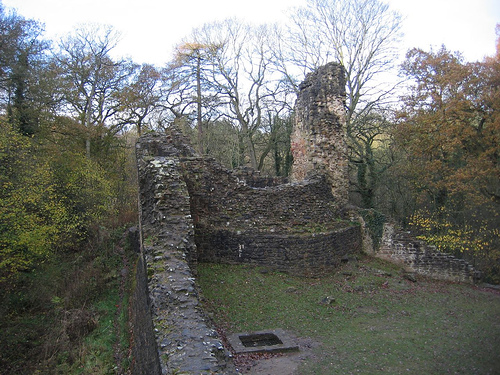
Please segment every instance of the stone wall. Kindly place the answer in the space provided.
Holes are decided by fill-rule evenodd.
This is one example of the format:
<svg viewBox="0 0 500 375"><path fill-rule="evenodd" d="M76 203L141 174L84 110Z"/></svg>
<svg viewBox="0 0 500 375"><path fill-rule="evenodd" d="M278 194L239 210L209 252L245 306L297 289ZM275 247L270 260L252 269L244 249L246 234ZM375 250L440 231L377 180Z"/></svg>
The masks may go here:
<svg viewBox="0 0 500 375"><path fill-rule="evenodd" d="M343 209L339 207L332 194L328 183L324 177L318 176L301 182L256 188L248 184L239 173L235 174L221 166L212 159L196 157L180 158L184 176L191 199L191 210L195 224L214 227L229 227L235 230L250 229L258 229L266 232L271 231L295 229L299 230L301 225L320 224L327 226L336 225L338 220L343 216ZM263 187L262 180L258 185Z"/></svg>
<svg viewBox="0 0 500 375"><path fill-rule="evenodd" d="M149 297L159 363L163 373L178 371L200 374L213 372L220 374L232 371L221 342L200 308L195 281L197 261L207 261L233 263L247 263L308 276L315 276L335 270L346 255L361 251L360 229L358 225L342 219L345 215L332 194L331 188L326 178L318 175L298 183L279 184L280 179L270 179L248 170L229 171L212 159L199 157L176 129L172 128L164 137L153 133L142 137L136 146L138 163L140 194L140 215L142 242L141 252L147 268Z"/></svg>
<svg viewBox="0 0 500 375"><path fill-rule="evenodd" d="M151 303L148 291L148 281L146 268L141 250L139 230L129 230L129 242L136 251L137 256L134 263L133 272L134 288L132 292L130 303L131 343L132 354L131 373L134 375L140 375L144 374L155 375L161 374L161 368L158 354L156 338L152 322L151 311Z"/></svg>
<svg viewBox="0 0 500 375"><path fill-rule="evenodd" d="M260 171L253 169L249 167L241 167L236 169L232 170L232 174L237 178L246 182L247 185L253 187L258 188L262 188L281 185L288 183L289 179L285 177L261 176Z"/></svg>
<svg viewBox="0 0 500 375"><path fill-rule="evenodd" d="M293 157L292 176L292 181L300 181L306 178L311 171L319 172L326 175L331 186L333 195L340 205L346 205L348 201L348 166L346 136L345 91L345 70L340 64L330 63L308 74L299 87L299 92L295 108L296 113L294 130L292 135L291 144Z"/></svg>
<svg viewBox="0 0 500 375"><path fill-rule="evenodd" d="M422 241L417 240L410 233L399 230L392 224L385 224L380 249L374 254L378 257L396 263L400 264L408 271L414 272L434 279L461 282L473 282L477 280L479 276L478 272L474 270L473 266L462 259L457 258L452 255L440 252Z"/></svg>
<svg viewBox="0 0 500 375"><path fill-rule="evenodd" d="M263 178L248 170L229 171L211 159L186 154L178 157L156 157L151 155L159 150L164 154L182 148L175 145L177 137L171 136L165 138L165 145L160 145L162 139L154 134L142 138L138 146L138 155L149 162L141 167L145 171L149 168L155 171L147 174L142 173L144 180L140 182L142 191L158 190L156 208L149 201L142 201L143 223L165 223L165 228L171 228L179 218L184 216L192 222L192 228L187 228L194 237L194 246L186 246L186 259L193 268L198 260L234 263L247 263L258 264L281 270L300 271L309 274L331 271L340 264L340 259L347 253L359 252L361 248L360 226L342 218L347 217L332 194L330 186L325 177L318 175L297 183L277 184L282 180ZM177 197L170 209L178 212L176 220L163 212L172 195L182 183L187 190L182 197ZM164 175L165 181L160 181L158 176L153 177L154 173ZM156 235L162 237L162 233L156 231ZM189 198L189 210L186 206ZM242 246L245 250L242 257ZM246 178L250 179L251 187Z"/></svg>
<svg viewBox="0 0 500 375"><path fill-rule="evenodd" d="M275 233L266 233L247 231L233 231L224 229L210 230L204 229L198 238L198 243L200 251L200 261L215 262L222 262L236 264L240 263L258 265L270 269L292 273L296 275L316 277L333 271L340 266L342 259L349 255L359 252L361 247L360 226L351 226L346 228L313 234Z"/></svg>
<svg viewBox="0 0 500 375"><path fill-rule="evenodd" d="M253 264L304 275L317 275L334 270L346 254L359 252L361 248L360 226L341 219L345 215L334 198L329 184L324 177L319 176L299 182L277 185L274 179L257 178L251 173L251 187L239 170L235 174L222 167L212 159L191 157L180 159L191 200L191 211L195 227L195 240L197 247L197 256L200 261ZM270 186L264 187L266 181Z"/></svg>
<svg viewBox="0 0 500 375"><path fill-rule="evenodd" d="M140 189L140 216L142 239L142 255L146 263L148 278L148 292L151 303L151 313L159 359L162 373L223 374L232 373L223 345L200 307L193 270L197 260L194 238L194 226L190 211L189 194L183 178L178 157L171 156L170 152L175 151L169 137L158 137L150 135L147 149L138 144L137 152L138 158ZM180 154L189 154L189 149L180 150ZM151 156L152 151L165 156Z"/></svg>

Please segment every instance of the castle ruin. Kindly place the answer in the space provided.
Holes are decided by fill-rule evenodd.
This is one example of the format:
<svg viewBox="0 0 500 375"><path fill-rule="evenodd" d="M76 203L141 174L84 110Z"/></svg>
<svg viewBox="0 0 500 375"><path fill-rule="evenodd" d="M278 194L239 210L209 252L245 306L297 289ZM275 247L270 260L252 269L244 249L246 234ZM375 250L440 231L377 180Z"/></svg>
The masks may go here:
<svg viewBox="0 0 500 375"><path fill-rule="evenodd" d="M345 89L345 72L343 66L335 63L330 63L309 74L300 85L298 98L296 104L295 124L291 142L292 153L294 159L291 177L293 181L302 181L312 172L325 174L332 189L332 193L339 205L346 205L348 201L348 163L346 138Z"/></svg>
<svg viewBox="0 0 500 375"><path fill-rule="evenodd" d="M292 182L288 183L278 178L265 178L251 170L229 171L213 159L198 155L183 135L173 127L164 134L151 133L142 136L136 147L140 190L139 194L140 206L139 254L136 266L136 291L132 303L132 312L135 362L132 367L134 374L165 374L174 371L201 374L234 374L223 345L200 306L195 283L197 262L214 262L252 265L307 276L315 276L336 271L343 260L362 251L365 235L363 225L353 221L346 207L348 199L347 151L345 135L345 89L344 70L340 65L331 63L310 74L300 86L296 107L296 121L292 141L293 163ZM384 238L384 257L389 258L393 249L390 235ZM461 266L460 270L471 271Z"/></svg>

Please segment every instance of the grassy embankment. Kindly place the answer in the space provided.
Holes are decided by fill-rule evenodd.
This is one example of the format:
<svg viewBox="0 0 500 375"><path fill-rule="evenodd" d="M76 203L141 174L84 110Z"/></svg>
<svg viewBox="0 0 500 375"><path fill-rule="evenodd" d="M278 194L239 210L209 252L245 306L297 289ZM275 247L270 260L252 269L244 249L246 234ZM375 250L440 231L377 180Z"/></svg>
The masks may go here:
<svg viewBox="0 0 500 375"><path fill-rule="evenodd" d="M32 272L20 275L20 279L12 289L2 291L2 305L0 312L1 349L0 354L0 374L103 374L126 373L130 363L129 342L128 305L130 282L127 262L129 249L122 235L122 229L113 234L106 235L99 243L97 247L91 246L77 253L62 255L53 261L40 266Z"/></svg>
<svg viewBox="0 0 500 375"><path fill-rule="evenodd" d="M227 332L242 332L278 328L283 328L300 337L310 338L318 344L313 353L299 368L299 374L402 374L500 374L500 293L468 285L423 279L413 282L404 278L399 268L379 260L366 258L357 263L346 265L334 275L315 279L304 279L278 272L264 272L254 267L199 264L199 283L205 299L205 304L216 322Z"/></svg>

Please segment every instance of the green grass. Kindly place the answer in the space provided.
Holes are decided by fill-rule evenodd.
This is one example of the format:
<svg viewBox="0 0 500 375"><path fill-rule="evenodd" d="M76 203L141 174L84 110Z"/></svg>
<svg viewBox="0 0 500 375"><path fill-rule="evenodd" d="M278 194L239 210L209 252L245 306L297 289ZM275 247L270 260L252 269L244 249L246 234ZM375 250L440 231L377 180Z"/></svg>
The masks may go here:
<svg viewBox="0 0 500 375"><path fill-rule="evenodd" d="M263 273L254 267L205 264L198 265L198 281L208 309L217 323L227 331L235 332L282 328L302 337L308 337L320 343L312 358L301 364L299 374L433 374L455 373L468 374L500 374L500 295L471 286L421 279L414 283L403 278L398 267L367 257L356 264L346 265L334 275L315 279L304 279L277 272ZM321 303L326 296L335 301L329 304Z"/></svg>
<svg viewBox="0 0 500 375"><path fill-rule="evenodd" d="M116 286L112 287L107 295L103 296L101 300L93 307L97 309L99 317L98 323L96 329L87 336L84 339L80 349L80 355L77 362L73 365L68 373L77 374L113 374L116 366L113 357L113 348L117 338L117 333L114 326L115 313L118 303L118 295Z"/></svg>

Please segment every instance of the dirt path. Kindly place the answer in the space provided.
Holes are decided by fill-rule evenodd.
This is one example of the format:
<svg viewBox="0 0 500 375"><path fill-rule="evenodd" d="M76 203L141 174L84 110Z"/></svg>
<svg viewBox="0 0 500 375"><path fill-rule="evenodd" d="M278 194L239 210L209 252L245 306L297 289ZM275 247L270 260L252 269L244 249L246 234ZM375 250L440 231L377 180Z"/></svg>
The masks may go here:
<svg viewBox="0 0 500 375"><path fill-rule="evenodd" d="M301 360L298 353L285 354L285 355L268 359L264 359L256 361L255 365L242 372L242 373L252 375L256 374L265 375L291 375L295 374Z"/></svg>

